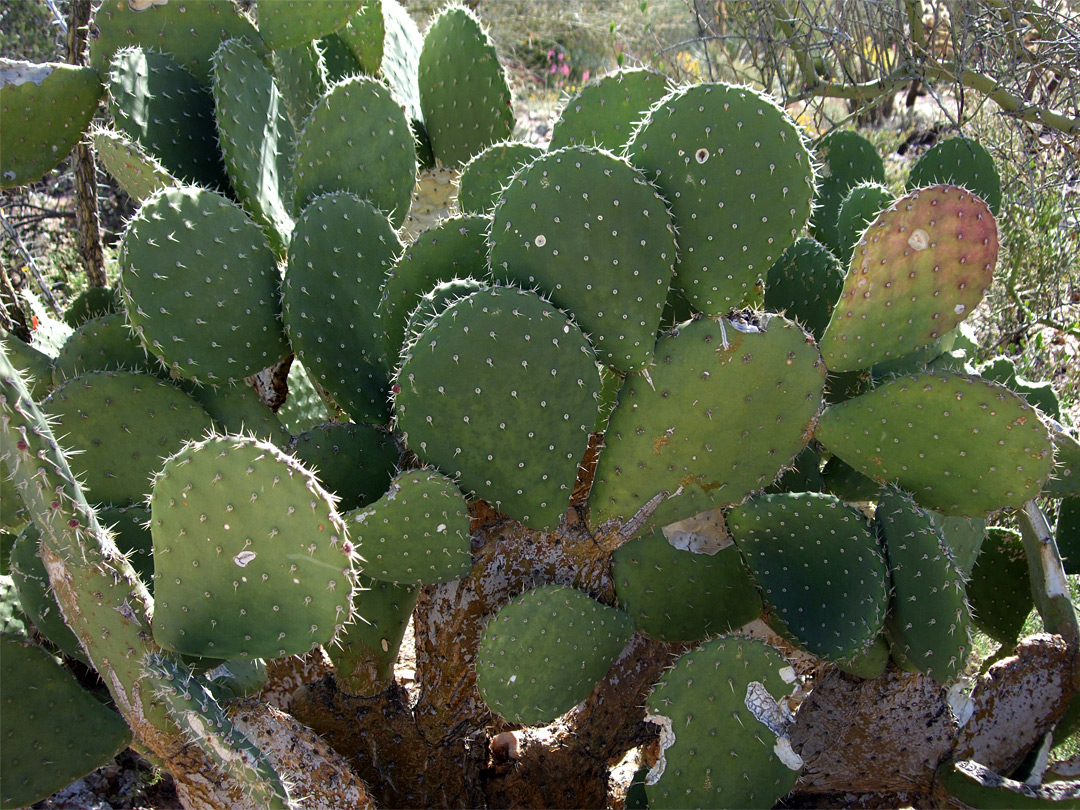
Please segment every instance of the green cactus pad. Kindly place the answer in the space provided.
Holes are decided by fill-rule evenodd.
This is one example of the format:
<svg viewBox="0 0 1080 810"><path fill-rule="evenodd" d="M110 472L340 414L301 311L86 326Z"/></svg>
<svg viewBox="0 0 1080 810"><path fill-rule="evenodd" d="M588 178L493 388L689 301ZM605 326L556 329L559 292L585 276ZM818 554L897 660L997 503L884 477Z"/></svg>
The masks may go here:
<svg viewBox="0 0 1080 810"><path fill-rule="evenodd" d="M364 4L364 0L286 0L260 0L255 7L260 35L268 48L273 50L298 46L310 40L324 36L341 28L348 20Z"/></svg>
<svg viewBox="0 0 1080 810"><path fill-rule="evenodd" d="M860 512L830 495L811 493L761 495L733 510L726 516L729 529L763 593L787 631L804 647L821 658L844 659L866 650L881 631L889 602L888 572L874 530Z"/></svg>
<svg viewBox="0 0 1080 810"><path fill-rule="evenodd" d="M434 470L422 469L400 473L391 481L388 492L375 502L345 515L350 535L359 556L363 559L362 568L365 576L395 584L438 584L459 579L467 575L472 568L467 501L452 480Z"/></svg>
<svg viewBox="0 0 1080 810"><path fill-rule="evenodd" d="M490 37L473 12L461 5L451 5L442 9L430 24L425 34L418 64L419 98L423 119L436 159L448 167L458 167L491 144L507 139L512 132L514 121L511 93L505 72L500 64Z"/></svg>
<svg viewBox="0 0 1080 810"><path fill-rule="evenodd" d="M395 665L414 608L420 594L420 587L413 585L396 585L361 577L360 586L354 597L353 604L356 620L343 627L334 645L326 651L335 666L335 681L348 693L365 696L373 696L384 691L388 682L393 678Z"/></svg>
<svg viewBox="0 0 1080 810"><path fill-rule="evenodd" d="M156 191L180 182L156 158L127 135L107 127L93 127L87 135L99 161L122 189L137 202L143 202Z"/></svg>
<svg viewBox="0 0 1080 810"><path fill-rule="evenodd" d="M61 162L81 139L95 112L102 94L102 86L97 72L91 68L57 63L39 64L0 58L0 112L5 123L0 135L0 189L13 188L39 179Z"/></svg>
<svg viewBox="0 0 1080 810"><path fill-rule="evenodd" d="M294 359L287 378L288 392L285 403L279 407L277 414L283 426L293 435L298 435L312 428L330 421L337 414L327 403L324 397L310 379L301 362Z"/></svg>
<svg viewBox="0 0 1080 810"><path fill-rule="evenodd" d="M871 223L875 222L883 211L895 203L896 196L881 183L868 182L859 184L850 189L840 205L837 222L839 256L845 265L850 263L855 246L859 243L865 230Z"/></svg>
<svg viewBox="0 0 1080 810"><path fill-rule="evenodd" d="M839 216L843 201L854 186L864 182L881 183L885 181L884 162L874 145L859 133L849 130L834 130L815 144L815 155L820 163L819 178L814 211L810 224L813 235L838 255L842 254L846 247L839 223Z"/></svg>
<svg viewBox="0 0 1080 810"><path fill-rule="evenodd" d="M732 544L711 556L674 548L659 528L624 543L612 555L612 572L619 607L631 616L638 631L667 642L694 642L716 634L730 632L760 617L764 608L758 591L737 549Z"/></svg>
<svg viewBox="0 0 1080 810"><path fill-rule="evenodd" d="M601 361L624 373L649 365L677 254L673 225L664 200L632 165L608 152L594 148L573 146L541 156L513 176L494 209L489 242L492 273L496 281L541 291L558 307L575 312L578 324L589 336Z"/></svg>
<svg viewBox="0 0 1080 810"><path fill-rule="evenodd" d="M907 188L911 190L932 185L945 183L963 187L977 195L986 203L993 214L999 214L1003 199L1001 180L992 157L982 144L971 138L960 136L939 142L922 155L912 168L908 177Z"/></svg>
<svg viewBox="0 0 1080 810"><path fill-rule="evenodd" d="M431 320L459 299L489 288L490 284L470 278L462 278L438 283L435 287L424 294L410 314L406 323L403 347L412 344Z"/></svg>
<svg viewBox="0 0 1080 810"><path fill-rule="evenodd" d="M975 626L996 641L1008 645L1015 644L1034 605L1025 550L1019 532L1004 527L996 526L986 529L986 537L966 587Z"/></svg>
<svg viewBox="0 0 1080 810"><path fill-rule="evenodd" d="M11 637L22 639L27 638L27 628L28 620L22 609L17 591L10 575L5 573L0 575L0 637ZM4 543L9 536L5 535Z"/></svg>
<svg viewBox="0 0 1080 810"><path fill-rule="evenodd" d="M281 327L279 276L276 260L262 231L239 206L216 193L189 185L162 189L147 200L129 224L121 242L119 264L129 323L150 352L160 358L175 374L201 384L233 384L287 357L289 348Z"/></svg>
<svg viewBox="0 0 1080 810"><path fill-rule="evenodd" d="M242 657L271 658L307 652L313 645L329 643L340 624L349 618L353 582L345 528L328 494L310 471L272 445L255 439L226 436L189 444L168 460L154 482L150 503L155 565L154 639L164 648L185 654L223 658Z"/></svg>
<svg viewBox="0 0 1080 810"><path fill-rule="evenodd" d="M213 91L218 137L231 185L243 205L263 227L276 252L283 253L294 223L288 211L293 196L287 184L292 181L292 166L295 131L273 77L255 49L245 41L231 40L223 43L214 54ZM283 7L292 3L271 3L270 7Z"/></svg>
<svg viewBox="0 0 1080 810"><path fill-rule="evenodd" d="M573 145L600 147L616 152L620 152L653 105L658 102L672 90L671 84L664 75L648 68L616 70L589 82L567 101L551 129L549 149L554 150Z"/></svg>
<svg viewBox="0 0 1080 810"><path fill-rule="evenodd" d="M354 76L335 85L322 97L305 122L297 140L293 179L295 209L304 209L316 196L338 191L348 191L364 198L387 215L396 228L402 224L408 211L416 175L416 154L412 133L404 113L385 85L372 77Z"/></svg>
<svg viewBox="0 0 1080 810"><path fill-rule="evenodd" d="M626 521L661 492L672 498L666 518L669 523L717 506L740 503L748 494L769 485L806 445L821 404L826 373L813 339L794 323L781 316L741 315L721 320L702 318L689 322L658 342L650 375L631 375L623 386L605 438L589 500L593 526L616 516Z"/></svg>
<svg viewBox="0 0 1080 810"><path fill-rule="evenodd" d="M889 358L900 357L936 340L964 320L983 298L990 285L998 253L997 226L984 202L956 186L933 186L910 193L896 201L864 233L853 254L843 291L821 341L822 353L830 372L859 370Z"/></svg>
<svg viewBox="0 0 1080 810"><path fill-rule="evenodd" d="M844 274L839 262L829 249L819 242L809 237L799 237L780 257L768 271L765 301L765 308L771 312L779 312L798 322L818 340L829 322L833 307L842 290Z"/></svg>
<svg viewBox="0 0 1080 810"><path fill-rule="evenodd" d="M969 578L986 536L987 527L985 518L976 517L948 516L932 510L926 510L940 532L957 568L965 579Z"/></svg>
<svg viewBox="0 0 1080 810"><path fill-rule="evenodd" d="M92 371L118 370L137 371L148 373L165 372L155 358L151 358L128 327L123 314L111 314L90 320L79 326L63 345L53 364L53 383L58 386L68 379Z"/></svg>
<svg viewBox="0 0 1080 810"><path fill-rule="evenodd" d="M371 425L335 422L316 426L295 437L290 446L290 452L317 476L324 488L338 497L338 509L343 513L373 503L386 493L398 465L401 451L393 435L382 429Z"/></svg>
<svg viewBox="0 0 1080 810"><path fill-rule="evenodd" d="M63 319L66 324L75 329L92 319L123 312L123 299L119 291L114 287L88 287L71 300L63 312Z"/></svg>
<svg viewBox="0 0 1080 810"><path fill-rule="evenodd" d="M876 513L876 525L885 545L893 588L891 609L885 625L886 634L895 656L940 682L945 682L961 675L972 648L970 638L972 627L963 574L958 570L940 532L929 515L905 493L889 487L880 498Z"/></svg>
<svg viewBox="0 0 1080 810"><path fill-rule="evenodd" d="M150 476L160 468L162 460L178 450L185 441L197 439L212 427L210 418L204 409L183 392L151 375L126 371L99 371L72 378L56 389L42 404L43 409L55 422L55 428L63 447L77 452L68 460L74 473L80 475L90 503L119 505L144 498L150 489Z"/></svg>
<svg viewBox="0 0 1080 810"><path fill-rule="evenodd" d="M397 0L380 0L384 22L383 55L381 69L382 76L403 105L409 118L414 122L423 121L418 80L419 62L424 40L416 24L405 7Z"/></svg>
<svg viewBox="0 0 1080 810"><path fill-rule="evenodd" d="M883 635L879 635L873 641L868 648L850 658L834 662L836 666L843 671L860 678L872 680L881 676L889 664L891 656L889 644Z"/></svg>
<svg viewBox="0 0 1080 810"><path fill-rule="evenodd" d="M385 423L389 416L389 367L377 315L380 298L379 287L402 247L388 218L366 201L348 193L336 193L317 198L303 212L295 227L283 284L284 326L296 354L315 380L355 422Z"/></svg>
<svg viewBox="0 0 1080 810"><path fill-rule="evenodd" d="M329 86L325 61L317 43L313 41L293 48L275 50L271 55L275 84L283 101L294 131L301 127Z"/></svg>
<svg viewBox="0 0 1080 810"><path fill-rule="evenodd" d="M256 806L272 810L288 810L292 805L285 783L271 765L267 754L235 727L223 708L216 701L206 682L199 678L174 658L154 652L148 655L144 662L145 680L154 695L166 708L173 722L186 733L191 743L199 747L210 761L241 785L246 799Z"/></svg>
<svg viewBox="0 0 1080 810"><path fill-rule="evenodd" d="M645 789L651 807L678 808L724 807L729 808L770 808L793 787L802 763L789 744L786 733L791 717L784 700L796 675L777 649L757 640L723 636L683 655L655 686L647 701L647 719L660 726L661 759L647 776Z"/></svg>
<svg viewBox="0 0 1080 810"><path fill-rule="evenodd" d="M515 141L500 141L489 146L482 151L472 156L462 168L459 179L458 204L463 213L487 214L498 201L502 190L517 171L543 154L545 150L534 144Z"/></svg>
<svg viewBox="0 0 1080 810"><path fill-rule="evenodd" d="M1036 383L1021 376L1017 373L1015 361L1011 357L999 356L977 367L981 377L1000 383L1020 395L1043 413L1057 420L1061 419L1060 402L1051 382Z"/></svg>
<svg viewBox="0 0 1080 810"><path fill-rule="evenodd" d="M825 492L825 482L822 472L822 458L820 449L812 442L800 452L792 462L790 466L783 471L778 479L764 490L769 493L810 493Z"/></svg>
<svg viewBox="0 0 1080 810"><path fill-rule="evenodd" d="M207 187L225 188L224 169L218 147L212 94L189 71L175 62L171 56L142 48L123 48L113 56L108 72L109 108L116 126L120 131L150 153L173 175L184 181Z"/></svg>
<svg viewBox="0 0 1080 810"><path fill-rule="evenodd" d="M381 0L372 2L363 2L351 15L344 25L337 30L338 38L348 47L366 75L377 76L381 70L386 32L386 25Z"/></svg>
<svg viewBox="0 0 1080 810"><path fill-rule="evenodd" d="M121 716L98 701L86 690L44 650L9 636L0 636L0 753L0 805L7 807L28 807L109 762L131 743L131 732Z"/></svg>
<svg viewBox="0 0 1080 810"><path fill-rule="evenodd" d="M420 302L422 296L441 282L467 278L481 279L487 275L487 231L491 220L484 216L468 215L450 218L420 233L399 255L385 278L377 311L383 334L386 356L395 362L405 341L406 325L410 314Z"/></svg>
<svg viewBox="0 0 1080 810"><path fill-rule="evenodd" d="M433 319L404 355L393 385L396 423L410 447L423 460L455 478L466 492L470 491L532 528L543 530L556 526L565 514L597 413L601 381L595 358L582 332L563 314L534 293L495 286L462 299Z"/></svg>
<svg viewBox="0 0 1080 810"><path fill-rule="evenodd" d="M748 88L717 84L701 84L675 90L655 106L627 145L627 156L669 201L679 235L680 253L675 282L698 311L719 316L740 305L785 249L793 243L809 219L814 186L811 156L799 130L774 101Z"/></svg>
<svg viewBox="0 0 1080 810"><path fill-rule="evenodd" d="M37 400L44 398L52 388L53 373L52 369L53 357L41 350L41 346L28 344L4 330L0 330L0 348L12 364L23 376L33 396Z"/></svg>
<svg viewBox="0 0 1080 810"><path fill-rule="evenodd" d="M625 613L597 602L584 593L561 585L548 585L528 591L504 606L491 620L483 632L476 658L477 687L488 708L510 722L536 726L552 721L585 699L610 668L633 634L633 622Z"/></svg>
<svg viewBox="0 0 1080 810"><path fill-rule="evenodd" d="M245 383L234 385L213 387L186 386L191 397L203 407L211 417L215 432L237 435L253 435L283 448L290 442L291 436L285 429L274 411L262 400L254 389Z"/></svg>
<svg viewBox="0 0 1080 810"><path fill-rule="evenodd" d="M1053 462L1051 437L1035 410L1007 388L974 376L949 372L924 373L896 378L860 396L825 408L814 435L825 448L864 475L882 483L894 482L914 495L921 505L950 515L981 516L1008 506L1019 507L1037 495L1050 473Z"/></svg>
<svg viewBox="0 0 1080 810"><path fill-rule="evenodd" d="M105 0L98 8L92 20L92 34L90 38L90 65L103 75L107 71L113 55L124 47L136 46L172 55L175 61L192 73L205 88L209 89L211 81L211 57L221 41L234 38L246 38L250 42L261 46L262 40L251 22L231 0L203 0L183 3L137 2L126 0Z"/></svg>

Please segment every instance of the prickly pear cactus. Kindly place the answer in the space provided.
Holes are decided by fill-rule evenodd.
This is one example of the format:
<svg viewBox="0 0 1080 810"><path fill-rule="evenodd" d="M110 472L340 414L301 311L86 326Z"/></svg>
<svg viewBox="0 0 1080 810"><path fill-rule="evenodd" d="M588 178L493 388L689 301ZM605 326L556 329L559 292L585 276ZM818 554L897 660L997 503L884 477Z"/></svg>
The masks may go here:
<svg viewBox="0 0 1080 810"><path fill-rule="evenodd" d="M556 306L576 313L577 323L591 338L601 361L624 373L649 365L678 250L674 228L663 199L628 162L600 149L573 146L543 155L518 172L504 189L492 215L490 262L495 280L543 292Z"/></svg>
<svg viewBox="0 0 1080 810"><path fill-rule="evenodd" d="M387 490L398 466L401 450L394 436L383 429L372 425L338 422L332 422L313 427L294 437L289 446L290 452L317 475L321 484L338 498L338 509L343 513L372 503L380 498Z"/></svg>
<svg viewBox="0 0 1080 810"><path fill-rule="evenodd" d="M768 271L765 304L768 311L779 312L798 322L819 340L830 319L833 307L842 290L844 274L836 257L824 245L810 237L799 237L779 258Z"/></svg>
<svg viewBox="0 0 1080 810"><path fill-rule="evenodd" d="M1007 505L1019 507L1038 494L1050 474L1053 463L1053 449L1049 433L1035 410L1018 396L1002 386L974 376L949 372L924 373L899 377L859 396L824 409L814 435L825 448L863 474L881 483L894 482L912 494L921 505L951 515L984 516Z"/></svg>
<svg viewBox="0 0 1080 810"><path fill-rule="evenodd" d="M780 255L794 241L809 220L814 183L811 155L797 126L772 100L750 89L717 83L695 85L675 90L655 105L626 146L627 157L661 192L669 202L679 235L680 253L674 280L694 307L705 314L722 315L741 304Z"/></svg>
<svg viewBox="0 0 1080 810"><path fill-rule="evenodd" d="M793 719L785 701L797 676L778 651L758 640L721 636L683 655L658 683L647 701L647 719L660 726L661 757L645 779L650 806L681 808L716 807L769 808L793 786L803 763L785 735Z"/></svg>
<svg viewBox="0 0 1080 810"><path fill-rule="evenodd" d="M672 88L668 78L650 68L617 69L590 81L566 102L557 119L552 125L549 149L554 150L573 145L601 147L617 153L621 151L651 107L669 93Z"/></svg>
<svg viewBox="0 0 1080 810"><path fill-rule="evenodd" d="M824 137L815 144L814 153L821 165L814 212L811 221L811 230L814 236L839 255L846 247L839 224L839 214L843 201L854 186L864 182L882 183L886 180L883 160L874 145L863 136L853 130L835 130Z"/></svg>
<svg viewBox="0 0 1080 810"><path fill-rule="evenodd" d="M560 585L548 585L528 591L505 606L491 619L482 636L476 659L477 685L487 707L511 722L539 725L553 720L584 700L609 669L634 632L632 622L625 613L597 602L583 592Z"/></svg>
<svg viewBox="0 0 1080 810"><path fill-rule="evenodd" d="M363 4L364 0L326 0L298 2L294 0L262 0L255 7L260 35L268 48L273 50L297 46L335 31L344 25L347 21Z"/></svg>
<svg viewBox="0 0 1080 810"><path fill-rule="evenodd" d="M722 319L700 318L680 326L677 332L657 342L655 364L646 375L630 375L624 384L606 434L589 501L594 526L614 516L626 520L659 495L671 500L664 510L667 522L674 522L716 506L739 503L749 494L770 484L806 445L821 403L826 371L813 340L800 327L780 316L736 315Z"/></svg>
<svg viewBox="0 0 1080 810"><path fill-rule="evenodd" d="M150 353L160 358L173 373L201 384L231 384L276 363L290 353L281 325L279 274L276 261L263 232L239 206L215 192L192 186L175 186L160 190L144 203L125 231L120 250L121 280L129 323Z"/></svg>
<svg viewBox="0 0 1080 810"><path fill-rule="evenodd" d="M514 121L510 88L489 36L473 12L461 5L448 5L434 18L426 31L418 65L419 98L424 122L436 159L447 167L457 167L492 143L504 140L510 136Z"/></svg>
<svg viewBox="0 0 1080 810"><path fill-rule="evenodd" d="M886 359L902 356L940 337L964 320L983 298L990 285L997 259L998 243L996 222L983 201L956 186L934 186L914 191L896 201L864 233L853 254L842 293L821 341L822 354L831 372L859 370Z"/></svg>
<svg viewBox="0 0 1080 810"><path fill-rule="evenodd" d="M461 487L529 526L541 530L555 527L565 515L597 411L601 379L593 352L578 326L536 294L508 287L495 287L463 298L432 320L404 355L393 384L395 422L409 446L423 460L459 480Z"/></svg>
<svg viewBox="0 0 1080 810"><path fill-rule="evenodd" d="M813 493L788 493L757 496L727 514L727 521L733 537L784 631L817 656L832 659L848 658L867 650L881 631L889 601L888 573L874 530L858 510L829 495Z"/></svg>
<svg viewBox="0 0 1080 810"><path fill-rule="evenodd" d="M102 94L102 87L97 72L91 68L55 63L39 64L0 58L0 110L5 122L0 138L0 189L10 188L37 180L62 161L80 140L95 112Z"/></svg>
<svg viewBox="0 0 1080 810"><path fill-rule="evenodd" d="M1034 606L1023 544L1019 531L998 526L987 528L986 538L966 586L974 625L995 640L1006 645L1014 644Z"/></svg>
<svg viewBox="0 0 1080 810"><path fill-rule="evenodd" d="M270 444L251 438L220 436L189 444L169 459L154 480L150 503L155 565L154 639L164 648L184 654L223 658L242 657L271 658L307 652L313 645L329 643L340 625L351 617L352 569L345 527L328 494L310 471Z"/></svg>
<svg viewBox="0 0 1080 810"><path fill-rule="evenodd" d="M159 160L126 135L107 127L94 127L88 133L88 139L99 161L122 189L137 202L142 202L155 192L167 186L175 185L180 182L161 164Z"/></svg>
<svg viewBox="0 0 1080 810"><path fill-rule="evenodd" d="M68 379L92 371L113 371L124 370L151 373L164 371L156 359L149 356L142 345L126 325L124 314L116 313L92 319L79 326L63 345L53 363L52 373L54 386L58 386Z"/></svg>
<svg viewBox="0 0 1080 810"><path fill-rule="evenodd" d="M346 514L345 519L356 551L363 560L362 569L365 576L399 585L424 585L455 581L468 574L473 564L470 545L469 522L466 499L451 479L434 470L422 469L399 473L390 483L388 491L376 502Z"/></svg>
<svg viewBox="0 0 1080 810"><path fill-rule="evenodd" d="M839 257L845 264L849 264L853 253L867 227L877 220L878 216L895 202L895 195L881 183L867 182L852 187L844 198L840 205L837 222Z"/></svg>
<svg viewBox="0 0 1080 810"><path fill-rule="evenodd" d="M909 190L936 184L946 183L964 187L980 197L995 215L999 214L1002 203L1002 191L1001 180L993 158L982 144L971 138L960 136L941 141L926 151L912 167L907 180L907 186Z"/></svg>
<svg viewBox="0 0 1080 810"><path fill-rule="evenodd" d="M0 637L0 742L0 804L6 807L27 807L48 797L77 779L108 763L131 742L131 731L119 714L105 706L86 690L44 649L6 635Z"/></svg>
<svg viewBox="0 0 1080 810"><path fill-rule="evenodd" d="M487 214L498 200L501 190L518 170L543 154L543 150L534 144L511 141L500 141L473 155L462 168L459 179L458 204L464 213Z"/></svg>

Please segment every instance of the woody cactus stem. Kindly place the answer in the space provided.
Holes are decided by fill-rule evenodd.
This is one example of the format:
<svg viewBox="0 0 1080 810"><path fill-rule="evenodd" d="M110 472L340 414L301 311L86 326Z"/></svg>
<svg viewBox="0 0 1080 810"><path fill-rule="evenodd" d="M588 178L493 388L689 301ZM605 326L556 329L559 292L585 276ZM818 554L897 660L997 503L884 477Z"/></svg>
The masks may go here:
<svg viewBox="0 0 1080 810"><path fill-rule="evenodd" d="M1074 649L1080 642L1080 633L1076 611L1072 603L1061 557L1047 519L1035 500L1031 500L1017 513L1031 577L1031 584L1036 606L1042 618L1047 631L1062 636ZM1074 668L1074 678L1080 681L1080 668Z"/></svg>
<svg viewBox="0 0 1080 810"><path fill-rule="evenodd" d="M0 458L42 538L40 553L67 625L74 631L87 656L108 687L117 706L139 741L170 768L185 808L257 807L242 785L224 773L197 747L189 745L184 733L169 719L165 707L154 699L150 683L144 678L143 663L148 654L160 652L150 633L151 596L87 502L46 419L4 351L0 349ZM318 807L331 807L346 795L359 806L367 803L362 787L339 759L331 761L285 719L266 718L273 734L291 743L290 761L300 762L310 748L327 778L323 789L304 783L304 791ZM287 763L278 762L278 770L292 777Z"/></svg>

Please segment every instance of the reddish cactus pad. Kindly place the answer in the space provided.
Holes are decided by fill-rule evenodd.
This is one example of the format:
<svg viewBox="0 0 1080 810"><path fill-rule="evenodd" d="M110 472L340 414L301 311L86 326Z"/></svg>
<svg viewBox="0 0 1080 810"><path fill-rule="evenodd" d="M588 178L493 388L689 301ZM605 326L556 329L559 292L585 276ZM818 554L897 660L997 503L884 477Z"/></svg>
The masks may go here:
<svg viewBox="0 0 1080 810"><path fill-rule="evenodd" d="M969 192L956 186L938 185L916 190L901 198L872 224L855 249L842 293L820 344L828 370L835 372L859 370L887 359L899 357L925 346L959 324L977 306L989 288L998 253L997 225L985 202Z"/></svg>

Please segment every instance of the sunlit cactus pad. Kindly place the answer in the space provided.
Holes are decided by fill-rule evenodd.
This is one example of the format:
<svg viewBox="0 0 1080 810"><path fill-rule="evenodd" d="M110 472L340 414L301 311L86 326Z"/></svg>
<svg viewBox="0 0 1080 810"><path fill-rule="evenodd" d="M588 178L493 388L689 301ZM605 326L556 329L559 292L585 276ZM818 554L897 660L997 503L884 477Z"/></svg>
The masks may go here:
<svg viewBox="0 0 1080 810"><path fill-rule="evenodd" d="M971 620L963 575L956 565L939 531L928 514L905 493L890 487L881 498L876 511L877 528L884 540L893 587L892 608L886 620L885 630L895 659L942 682L955 678L964 670L967 655L971 650Z"/></svg>
<svg viewBox="0 0 1080 810"><path fill-rule="evenodd" d="M53 383L58 386L68 379L90 371L121 370L165 373L156 358L150 358L142 345L127 326L123 313L114 313L89 320L78 327L63 345L53 364Z"/></svg>
<svg viewBox="0 0 1080 810"><path fill-rule="evenodd" d="M715 506L738 504L750 493L769 485L806 445L822 400L826 372L813 339L793 322L779 316L744 314L725 319L700 318L680 326L677 332L658 341L649 377L633 374L625 381L607 431L589 501L594 525L616 516L626 520L657 495L676 496L668 521L680 520Z"/></svg>
<svg viewBox="0 0 1080 810"><path fill-rule="evenodd" d="M633 68L613 71L589 82L567 101L552 127L549 148L553 150L572 145L596 146L619 152L629 140L637 126L646 116L651 107L670 92L671 86L666 76L649 68Z"/></svg>
<svg viewBox="0 0 1080 810"><path fill-rule="evenodd" d="M814 436L826 449L863 474L882 483L893 482L912 494L921 505L951 515L982 516L1007 506L1019 507L1038 494L1051 472L1054 457L1051 438L1037 411L1008 389L975 376L949 372L923 373L897 378L855 398L825 408Z"/></svg>
<svg viewBox="0 0 1080 810"><path fill-rule="evenodd" d="M201 438L211 427L211 419L204 409L185 393L152 375L126 371L89 372L68 380L43 402L44 411L56 420L55 427L62 446L76 452L70 459L71 468L83 479L89 502L118 505L143 498L150 491L150 478L160 467L163 459L176 452L184 442Z"/></svg>
<svg viewBox="0 0 1080 810"><path fill-rule="evenodd" d="M670 808L770 808L793 787L802 763L785 734L792 718L785 699L792 690L795 673L776 648L754 639L721 636L683 655L657 684L647 701L647 718L660 726L661 759L648 775L645 787L651 806Z"/></svg>
<svg viewBox="0 0 1080 810"><path fill-rule="evenodd" d="M362 0L262 0L256 4L259 32L267 47L273 49L294 47L332 32L343 26L352 15L364 4Z"/></svg>
<svg viewBox="0 0 1080 810"><path fill-rule="evenodd" d="M721 315L740 305L772 264L802 231L810 215L814 185L811 155L796 125L775 102L749 88L707 83L677 89L655 105L627 145L627 157L658 187L669 203L678 229L681 250L675 281L695 308L710 315Z"/></svg>
<svg viewBox="0 0 1080 810"><path fill-rule="evenodd" d="M460 579L472 569L467 502L453 481L435 470L421 469L400 473L390 483L388 492L369 506L352 511L345 516L352 542L363 561L361 566L365 576L397 584L436 584Z"/></svg>
<svg viewBox="0 0 1080 810"><path fill-rule="evenodd" d="M852 130L833 130L814 145L814 154L820 163L819 180L811 226L812 233L831 249L838 252L844 249L838 218L842 203L851 188L862 182L884 183L885 179L884 163L876 148L867 138Z"/></svg>
<svg viewBox="0 0 1080 810"><path fill-rule="evenodd" d="M535 144L511 141L501 141L491 145L471 158L462 169L459 180L458 204L463 212L482 214L488 212L497 201L502 189L517 170L543 154L544 150Z"/></svg>
<svg viewBox="0 0 1080 810"><path fill-rule="evenodd" d="M461 487L529 526L541 530L556 526L565 514L589 436L596 419L601 381L595 357L580 329L563 314L534 293L506 287L494 287L463 298L432 320L405 354L394 383L396 423L410 447L423 460L458 480Z"/></svg>
<svg viewBox="0 0 1080 810"><path fill-rule="evenodd" d="M779 312L798 322L818 340L830 319L833 307L842 290L844 274L839 261L827 247L811 237L799 237L768 270L765 301L766 309L771 312Z"/></svg>
<svg viewBox="0 0 1080 810"><path fill-rule="evenodd" d="M496 280L542 291L557 306L574 313L580 326L589 336L601 361L623 372L648 366L672 276L677 250L673 224L662 196L631 165L609 152L588 147L571 147L544 155L522 169L510 180L492 214L490 262Z"/></svg>
<svg viewBox="0 0 1080 810"><path fill-rule="evenodd" d="M815 493L788 493L757 496L727 515L728 526L765 596L789 634L818 657L839 660L866 650L881 631L889 601L888 571L873 528L858 510L832 496Z"/></svg>
<svg viewBox="0 0 1080 810"><path fill-rule="evenodd" d="M489 708L510 722L537 725L552 721L586 698L607 672L632 635L633 623L625 613L597 602L584 593L565 586L549 585L528 591L505 606L491 619L482 636L476 662L477 684L481 695Z"/></svg>
<svg viewBox="0 0 1080 810"><path fill-rule="evenodd" d="M98 127L90 130L88 138L99 161L122 189L137 202L143 201L156 191L179 182L155 157L126 135L110 128Z"/></svg>
<svg viewBox="0 0 1080 810"><path fill-rule="evenodd" d="M337 626L349 618L352 577L344 526L328 495L311 472L270 444L255 439L221 436L190 444L168 460L155 480L150 502L155 564L154 638L162 647L185 654L213 657L275 657L303 653L334 638Z"/></svg>
<svg viewBox="0 0 1080 810"><path fill-rule="evenodd" d="M176 186L162 189L145 202L127 228L121 243L119 261L128 319L145 346L178 375L204 384L233 383L252 375L284 358L290 351L281 326L279 276L276 260L262 231L239 206L219 194L193 186Z"/></svg>
<svg viewBox="0 0 1080 810"><path fill-rule="evenodd" d="M830 372L855 371L889 358L900 357L939 338L970 315L988 290L997 260L998 240L996 221L984 202L962 188L942 185L919 189L897 200L866 231L853 253L843 290L821 341L822 353Z"/></svg>
<svg viewBox="0 0 1080 810"><path fill-rule="evenodd" d="M0 188L10 188L37 180L62 161L79 141L96 110L103 91L97 72L89 68L57 63L37 64L0 58L0 108L5 124L0 134Z"/></svg>
<svg viewBox="0 0 1080 810"><path fill-rule="evenodd" d="M980 196L995 215L999 214L1003 199L1001 179L993 158L984 146L975 139L959 136L941 141L926 151L912 167L907 182L907 188L913 189L934 184L945 183L961 186Z"/></svg>

